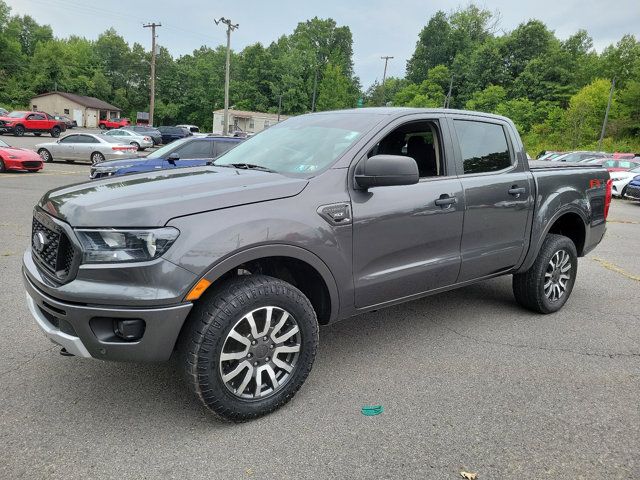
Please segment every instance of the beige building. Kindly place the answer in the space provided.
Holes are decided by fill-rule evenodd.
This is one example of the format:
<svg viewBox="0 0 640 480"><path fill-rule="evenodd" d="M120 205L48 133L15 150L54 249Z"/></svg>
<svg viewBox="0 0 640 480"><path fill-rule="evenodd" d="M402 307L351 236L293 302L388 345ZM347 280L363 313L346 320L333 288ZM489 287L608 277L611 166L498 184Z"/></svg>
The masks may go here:
<svg viewBox="0 0 640 480"><path fill-rule="evenodd" d="M257 133L274 124L278 123L278 115L269 113L245 111L229 109L229 132L240 131L248 133ZM213 111L213 132L222 132L224 124L224 109ZM280 121L286 120L289 116L280 115Z"/></svg>
<svg viewBox="0 0 640 480"><path fill-rule="evenodd" d="M31 108L35 111L42 111L54 115L64 115L76 121L79 126L90 128L96 128L100 119L108 119L120 117L121 109L94 97L84 96L63 92L50 92L35 96L31 101Z"/></svg>

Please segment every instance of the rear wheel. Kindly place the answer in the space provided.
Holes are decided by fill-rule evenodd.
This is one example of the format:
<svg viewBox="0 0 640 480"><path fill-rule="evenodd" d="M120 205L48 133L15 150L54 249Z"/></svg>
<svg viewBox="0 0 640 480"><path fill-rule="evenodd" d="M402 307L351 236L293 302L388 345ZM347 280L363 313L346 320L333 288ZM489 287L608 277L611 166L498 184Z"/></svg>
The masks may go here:
<svg viewBox="0 0 640 480"><path fill-rule="evenodd" d="M2 159L0 157L0 173L4 173L6 171L5 166L5 165Z"/></svg>
<svg viewBox="0 0 640 480"><path fill-rule="evenodd" d="M135 146L138 151L141 151L140 145L136 142L131 142L130 145Z"/></svg>
<svg viewBox="0 0 640 480"><path fill-rule="evenodd" d="M42 148L38 150L38 153L44 162L53 162L53 158L51 154L47 149L43 148Z"/></svg>
<svg viewBox="0 0 640 480"><path fill-rule="evenodd" d="M93 152L90 158L91 159L91 163L95 165L96 164L104 161L105 159L105 157L99 152Z"/></svg>
<svg viewBox="0 0 640 480"><path fill-rule="evenodd" d="M196 304L181 335L179 349L188 384L205 406L221 418L233 421L243 421L271 413L288 402L305 381L312 367L318 345L318 325L315 313L308 299L297 288L279 279L261 275L247 275L231 280L202 297Z"/></svg>
<svg viewBox="0 0 640 480"><path fill-rule="evenodd" d="M14 129L14 134L19 137L23 136L25 132L25 130L24 126L20 125L17 125Z"/></svg>
<svg viewBox="0 0 640 480"><path fill-rule="evenodd" d="M106 129L106 125L102 124L100 124L99 127L101 130L105 130Z"/></svg>
<svg viewBox="0 0 640 480"><path fill-rule="evenodd" d="M577 253L575 245L569 238L555 234L548 234L534 263L528 271L513 276L513 292L518 303L527 309L546 314L555 312L561 309L571 294L577 276Z"/></svg>
<svg viewBox="0 0 640 480"><path fill-rule="evenodd" d="M56 138L58 138L60 135L61 131L60 127L56 126L55 126L51 129L50 133L51 137Z"/></svg>

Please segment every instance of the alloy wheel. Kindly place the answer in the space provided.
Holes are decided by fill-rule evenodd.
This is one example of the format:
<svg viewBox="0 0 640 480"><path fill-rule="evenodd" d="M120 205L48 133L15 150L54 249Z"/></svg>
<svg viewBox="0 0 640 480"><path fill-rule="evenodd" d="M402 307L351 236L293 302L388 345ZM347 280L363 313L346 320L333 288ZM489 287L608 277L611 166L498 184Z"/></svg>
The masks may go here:
<svg viewBox="0 0 640 480"><path fill-rule="evenodd" d="M554 302L560 299L566 293L569 282L571 278L571 258L568 252L562 249L555 252L551 258L544 275L544 291L545 295L550 301Z"/></svg>
<svg viewBox="0 0 640 480"><path fill-rule="evenodd" d="M301 335L297 321L290 313L280 307L266 306L252 311L243 316L232 328L225 339L219 361L219 369L222 380L228 390L238 397L245 399L262 399L278 392L289 380L295 370L301 347Z"/></svg>

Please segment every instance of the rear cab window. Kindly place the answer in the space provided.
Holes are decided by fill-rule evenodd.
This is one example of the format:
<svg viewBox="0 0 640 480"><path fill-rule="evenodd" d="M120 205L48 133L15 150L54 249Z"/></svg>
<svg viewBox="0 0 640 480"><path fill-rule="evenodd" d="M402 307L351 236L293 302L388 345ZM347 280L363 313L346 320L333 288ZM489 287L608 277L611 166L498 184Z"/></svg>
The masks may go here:
<svg viewBox="0 0 640 480"><path fill-rule="evenodd" d="M464 175L497 172L510 168L514 163L514 158L511 153L504 128L501 124L479 121L454 119L454 124L462 158L462 170Z"/></svg>

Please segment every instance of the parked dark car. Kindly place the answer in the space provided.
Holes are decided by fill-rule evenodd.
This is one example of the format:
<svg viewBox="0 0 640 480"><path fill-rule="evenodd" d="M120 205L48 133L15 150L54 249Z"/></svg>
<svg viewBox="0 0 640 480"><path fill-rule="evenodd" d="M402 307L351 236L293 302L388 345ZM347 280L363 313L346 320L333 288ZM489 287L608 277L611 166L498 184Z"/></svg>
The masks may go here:
<svg viewBox="0 0 640 480"><path fill-rule="evenodd" d="M157 128L160 132L162 137L162 143L165 144L171 143L173 141L190 136L193 136L191 132L185 128L172 126L161 126Z"/></svg>
<svg viewBox="0 0 640 480"><path fill-rule="evenodd" d="M207 165L212 163L212 160L225 153L245 139L211 135L203 137L190 137L178 140L162 147L145 157L120 160L108 161L92 166L90 173L90 178L94 179L167 169L181 168Z"/></svg>
<svg viewBox="0 0 640 480"><path fill-rule="evenodd" d="M319 326L503 275L511 275L514 298L522 307L541 314L557 313L569 299L575 284L584 291L588 282L576 283L578 259L593 250L603 238L612 194L608 171L600 167L529 161L514 123L505 117L468 111L396 108L362 108L297 116L274 125L215 160L213 165L111 178L58 188L45 194L34 208L31 245L23 255L23 276L28 307L38 327L67 353L85 358L133 362L177 360L191 391L215 415L233 421L249 420L273 412L291 400L310 374L318 348ZM365 348L366 331L344 343L346 348ZM425 320L444 311L422 301L412 308L424 308ZM399 351L382 361L403 369ZM601 295L602 291L581 292L581 297ZM495 308L506 308L503 299L493 300ZM547 321L552 324L563 321L560 315ZM104 405L98 404L96 414L104 414Z"/></svg>
<svg viewBox="0 0 640 480"><path fill-rule="evenodd" d="M159 129L154 127L141 125L130 126L126 127L126 129L143 134L152 138L154 145L158 145L162 144L162 135Z"/></svg>
<svg viewBox="0 0 640 480"><path fill-rule="evenodd" d="M63 121L65 124L67 129L71 129L78 126L76 121L66 116L60 115L53 115L54 120Z"/></svg>
<svg viewBox="0 0 640 480"><path fill-rule="evenodd" d="M640 175L636 175L627 186L624 192L624 196L636 200L640 200Z"/></svg>

